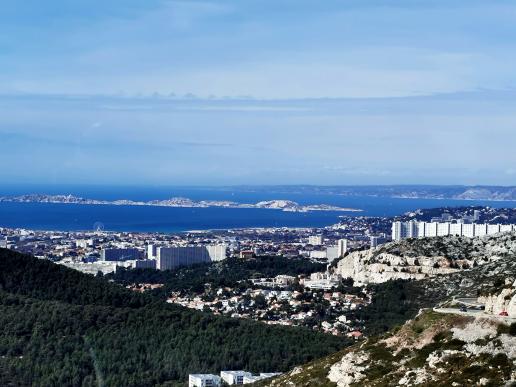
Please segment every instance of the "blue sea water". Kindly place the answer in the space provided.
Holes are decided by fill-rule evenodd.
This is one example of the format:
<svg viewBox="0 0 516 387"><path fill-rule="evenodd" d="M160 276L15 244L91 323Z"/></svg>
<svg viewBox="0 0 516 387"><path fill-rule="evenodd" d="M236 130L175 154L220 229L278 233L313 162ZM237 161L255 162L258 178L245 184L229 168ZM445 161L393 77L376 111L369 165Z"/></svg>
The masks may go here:
<svg viewBox="0 0 516 387"><path fill-rule="evenodd" d="M33 193L60 194L71 194L87 198L108 200L123 199L142 200L163 199L179 196L186 197L196 200L230 200L243 203L255 203L262 200L283 199L293 200L301 204L327 204L362 209L362 212L354 213L328 211L324 212L296 213L265 209L197 208L179 208L139 206L83 205L35 203L0 203L0 227L24 228L42 230L91 230L98 221L103 224L105 229L115 231L172 232L191 230L220 229L252 227L322 227L336 223L341 215L392 216L420 208L428 208L449 206L482 205L497 207L516 207L516 202L471 201L426 199L407 199L376 197L345 196L321 194L267 192L247 190L236 188L164 187L124 187L20 186L18 187L0 187L0 196Z"/></svg>

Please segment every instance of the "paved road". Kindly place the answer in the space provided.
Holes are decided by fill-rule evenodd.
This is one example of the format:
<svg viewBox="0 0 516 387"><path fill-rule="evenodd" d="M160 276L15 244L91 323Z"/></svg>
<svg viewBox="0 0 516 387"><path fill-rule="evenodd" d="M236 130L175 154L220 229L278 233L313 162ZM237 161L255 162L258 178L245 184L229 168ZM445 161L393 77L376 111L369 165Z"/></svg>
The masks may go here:
<svg viewBox="0 0 516 387"><path fill-rule="evenodd" d="M472 309L465 312L460 311L459 309L453 308L433 308L434 311L439 313L463 315L467 316L487 318L495 319L500 321L509 322L516 322L516 318L514 318L485 313L485 311L481 310L476 310Z"/></svg>
<svg viewBox="0 0 516 387"><path fill-rule="evenodd" d="M464 305L472 307L482 307L485 305L483 304L478 302L476 298L454 298L453 301L457 302Z"/></svg>

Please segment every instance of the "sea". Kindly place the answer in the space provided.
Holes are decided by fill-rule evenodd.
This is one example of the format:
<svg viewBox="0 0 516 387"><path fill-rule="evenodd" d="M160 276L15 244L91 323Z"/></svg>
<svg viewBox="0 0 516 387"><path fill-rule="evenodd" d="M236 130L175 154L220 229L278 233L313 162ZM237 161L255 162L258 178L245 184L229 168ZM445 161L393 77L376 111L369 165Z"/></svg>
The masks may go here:
<svg viewBox="0 0 516 387"><path fill-rule="evenodd" d="M341 216L393 216L421 208L451 207L475 205L489 206L499 208L516 206L514 201L496 201L437 199L416 199L361 196L344 196L332 194L281 191L233 187L127 187L50 185L52 186L8 186L0 187L0 196L13 196L32 193L51 194L70 194L90 199L109 200L123 199L140 200L166 199L173 197L185 197L194 200L229 200L242 203L254 203L265 200L285 199L294 201L304 205L313 204L327 204L341 207L362 209L362 212L315 211L306 213L254 208L185 208L138 206L93 205L0 202L0 227L63 231L85 231L100 228L109 231L157 232L170 233L197 230L278 227L323 227L337 223Z"/></svg>

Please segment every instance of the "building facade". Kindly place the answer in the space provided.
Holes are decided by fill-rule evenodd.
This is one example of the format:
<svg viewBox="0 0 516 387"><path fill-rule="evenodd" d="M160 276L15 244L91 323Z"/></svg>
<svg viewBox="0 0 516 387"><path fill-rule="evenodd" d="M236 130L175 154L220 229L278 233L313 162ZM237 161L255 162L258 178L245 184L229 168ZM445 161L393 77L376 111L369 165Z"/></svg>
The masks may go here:
<svg viewBox="0 0 516 387"><path fill-rule="evenodd" d="M189 387L213 387L220 386L221 384L221 379L219 376L211 374L190 374L189 377Z"/></svg>
<svg viewBox="0 0 516 387"><path fill-rule="evenodd" d="M208 245L207 248L211 261L219 261L223 260L227 258L227 254L228 248L226 244L219 244L215 245Z"/></svg>
<svg viewBox="0 0 516 387"><path fill-rule="evenodd" d="M337 241L338 257L342 257L347 253L348 247L348 243L347 239L340 239Z"/></svg>
<svg viewBox="0 0 516 387"><path fill-rule="evenodd" d="M156 269L156 260L154 259L147 259L145 260L135 260L134 262L134 266L132 267L139 269Z"/></svg>
<svg viewBox="0 0 516 387"><path fill-rule="evenodd" d="M157 256L157 246L153 244L149 244L147 247L147 258L150 259L155 259Z"/></svg>
<svg viewBox="0 0 516 387"><path fill-rule="evenodd" d="M205 246L189 246L187 247L164 247L158 248L157 255L157 261L156 266L158 270L169 270L181 266L186 266L198 263L210 262L211 260L208 250Z"/></svg>
<svg viewBox="0 0 516 387"><path fill-rule="evenodd" d="M244 371L221 371L220 374L221 378L226 384L231 385L240 385L244 384L244 377L248 377L252 376L252 373Z"/></svg>
<svg viewBox="0 0 516 387"><path fill-rule="evenodd" d="M408 238L417 238L455 235L469 237L478 237L496 234L502 232L511 232L516 230L516 225L511 225L466 223L436 222L418 222L416 221L402 222L397 221L392 223L392 239L396 241Z"/></svg>

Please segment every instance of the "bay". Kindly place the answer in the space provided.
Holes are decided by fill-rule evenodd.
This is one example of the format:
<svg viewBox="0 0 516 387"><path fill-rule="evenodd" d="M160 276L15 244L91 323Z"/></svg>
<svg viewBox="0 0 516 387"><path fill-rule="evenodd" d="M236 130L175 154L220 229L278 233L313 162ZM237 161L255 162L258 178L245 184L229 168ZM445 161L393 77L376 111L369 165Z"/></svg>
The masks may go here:
<svg viewBox="0 0 516 387"><path fill-rule="evenodd" d="M255 203L262 200L285 199L292 200L302 204L329 204L343 207L363 209L362 212L315 211L306 213L284 212L279 210L248 208L183 208L139 206L90 205L35 203L0 203L0 227L23 228L41 230L91 230L99 224L103 225L105 230L116 231L160 232L177 232L191 230L222 229L260 227L322 227L337 223L341 215L358 216L393 216L420 208L479 205L497 207L514 207L516 202L488 201L475 200L469 201L446 199L413 199L361 196L346 196L310 193L280 192L224 187L92 187L70 186L45 186L29 187L0 187L0 195L16 195L32 193L61 194L71 194L93 199L113 200L120 199L142 200L163 199L179 196L186 197L196 200L230 200L242 203Z"/></svg>

